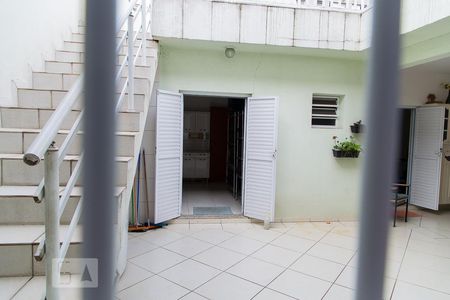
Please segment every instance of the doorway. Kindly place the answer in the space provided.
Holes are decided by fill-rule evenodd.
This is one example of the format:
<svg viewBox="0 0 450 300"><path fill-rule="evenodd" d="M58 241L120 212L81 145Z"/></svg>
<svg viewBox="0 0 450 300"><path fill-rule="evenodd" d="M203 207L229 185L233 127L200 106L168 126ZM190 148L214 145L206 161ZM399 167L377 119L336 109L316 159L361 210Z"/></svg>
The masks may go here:
<svg viewBox="0 0 450 300"><path fill-rule="evenodd" d="M181 215L185 216L202 217L222 217L242 215L243 166L244 148L244 136L245 104L246 98L235 98L211 96L184 95L183 139L183 178Z"/></svg>
<svg viewBox="0 0 450 300"><path fill-rule="evenodd" d="M408 184L410 183L412 166L412 155L414 132L414 116L415 108L399 108L398 115L400 119L399 129L398 142L396 161L396 170L395 183Z"/></svg>
<svg viewBox="0 0 450 300"><path fill-rule="evenodd" d="M183 199L188 208L183 211L190 215L223 217L227 215L242 214L247 217L272 222L275 216L276 173L278 122L278 97L248 97L244 95L196 95L157 90L155 156L155 184L154 223L158 224L182 216ZM192 190L191 199L185 194ZM201 207L195 214L194 207ZM191 202L192 212L188 209ZM223 195L227 195L225 203ZM205 97L211 98L207 102Z"/></svg>

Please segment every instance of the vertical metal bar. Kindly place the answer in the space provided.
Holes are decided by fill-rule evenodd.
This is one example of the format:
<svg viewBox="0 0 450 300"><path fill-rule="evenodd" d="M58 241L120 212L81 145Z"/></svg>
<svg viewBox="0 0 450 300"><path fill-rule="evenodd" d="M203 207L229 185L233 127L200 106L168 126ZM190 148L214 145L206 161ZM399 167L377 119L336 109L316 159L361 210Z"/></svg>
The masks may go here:
<svg viewBox="0 0 450 300"><path fill-rule="evenodd" d="M132 13L131 12L128 18L128 29L127 33L128 37L127 36L128 42L128 110L132 111L135 108L134 103L134 57L133 53L134 47L133 35L134 17Z"/></svg>
<svg viewBox="0 0 450 300"><path fill-rule="evenodd" d="M114 197L115 163L115 80L116 68L115 64L116 34L116 0L96 0L94 1L86 1L87 10L86 14L87 24L85 75L85 96L84 145L85 149L83 171L84 196L83 223L84 239L83 250L83 257L97 259L98 265L98 273L90 276L97 275L98 281L97 288L84 288L84 299L93 300L109 300L114 298L114 289L115 263L114 254L117 211L117 203Z"/></svg>
<svg viewBox="0 0 450 300"><path fill-rule="evenodd" d="M56 265L53 269L53 265L58 263L59 255L59 208L58 204L59 196L59 176L58 153L58 149L52 144L48 149L44 156L45 166L45 214L45 235L46 239L45 243L46 261L46 299L51 300L55 300L59 299L59 290L56 285L59 283L59 278L60 274L58 271L59 269Z"/></svg>
<svg viewBox="0 0 450 300"><path fill-rule="evenodd" d="M386 253L389 213L393 211L390 202L391 186L396 146L397 127L397 116L399 57L399 34L400 0L376 0L374 4L374 16L372 30L372 45L369 64L369 74L368 101L366 117L368 125L368 131L366 148L366 156L364 161L363 182L361 194L361 201L358 272L357 289L357 299L372 300L378 300L383 298L383 289Z"/></svg>
<svg viewBox="0 0 450 300"><path fill-rule="evenodd" d="M146 19L147 13L147 4L146 0L142 0L142 7L141 11L142 15L142 37L141 37L143 41L142 50L142 61L143 65L147 66L147 17Z"/></svg>
<svg viewBox="0 0 450 300"><path fill-rule="evenodd" d="M153 39L152 30L152 20L153 14L152 16L153 10L153 0L149 0L149 18L150 18L149 22L150 26L149 24L148 34L147 32L149 38L152 39Z"/></svg>

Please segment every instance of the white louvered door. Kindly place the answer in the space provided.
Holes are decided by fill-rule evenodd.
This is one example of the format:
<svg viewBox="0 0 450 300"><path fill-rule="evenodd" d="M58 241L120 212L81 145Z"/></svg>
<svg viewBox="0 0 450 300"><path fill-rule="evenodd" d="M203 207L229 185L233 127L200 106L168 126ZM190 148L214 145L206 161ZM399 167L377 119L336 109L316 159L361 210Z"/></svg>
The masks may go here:
<svg viewBox="0 0 450 300"><path fill-rule="evenodd" d="M430 209L438 210L441 172L444 122L445 107L421 107L416 109L416 116L414 134L414 143L412 167L411 182L411 204Z"/></svg>
<svg viewBox="0 0 450 300"><path fill-rule="evenodd" d="M245 154L244 187L244 216L262 220L274 221L276 171L278 116L278 98L274 97L266 97L264 98L248 98L246 108Z"/></svg>
<svg viewBox="0 0 450 300"><path fill-rule="evenodd" d="M182 94L175 93L159 90L157 92L156 136L156 151L155 174L155 224L159 223L181 216L182 187L183 159L183 98Z"/></svg>

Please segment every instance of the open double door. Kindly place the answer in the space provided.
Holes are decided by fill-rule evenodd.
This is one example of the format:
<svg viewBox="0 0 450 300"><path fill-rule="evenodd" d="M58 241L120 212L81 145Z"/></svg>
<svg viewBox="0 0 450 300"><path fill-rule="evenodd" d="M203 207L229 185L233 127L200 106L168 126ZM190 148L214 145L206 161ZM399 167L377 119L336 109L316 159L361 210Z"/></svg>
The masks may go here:
<svg viewBox="0 0 450 300"><path fill-rule="evenodd" d="M261 220L268 220L273 221L274 217L276 171L278 112L278 99L274 97L255 98L247 98L246 105L246 119L244 156L243 211L245 216ZM183 144L183 117L184 111L182 94L158 90L157 95L156 138L155 189L155 223L160 223L180 216L182 200Z"/></svg>

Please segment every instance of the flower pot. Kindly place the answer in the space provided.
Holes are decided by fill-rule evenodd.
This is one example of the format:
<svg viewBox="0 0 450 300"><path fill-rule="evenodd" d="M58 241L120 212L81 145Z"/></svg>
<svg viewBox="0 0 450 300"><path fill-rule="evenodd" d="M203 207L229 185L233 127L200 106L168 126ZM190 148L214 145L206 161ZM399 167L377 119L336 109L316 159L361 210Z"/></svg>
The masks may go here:
<svg viewBox="0 0 450 300"><path fill-rule="evenodd" d="M347 151L332 149L333 153L333 156L337 158L358 158L360 152L356 151Z"/></svg>
<svg viewBox="0 0 450 300"><path fill-rule="evenodd" d="M358 158L360 153L359 151L354 151L350 152L352 156L350 157L354 158Z"/></svg>
<svg viewBox="0 0 450 300"><path fill-rule="evenodd" d="M334 157L338 158L343 157L344 153L344 151L340 150L332 149L333 155Z"/></svg>
<svg viewBox="0 0 450 300"><path fill-rule="evenodd" d="M350 126L352 134L353 133L362 133L364 129L364 125L362 124L355 124Z"/></svg>

